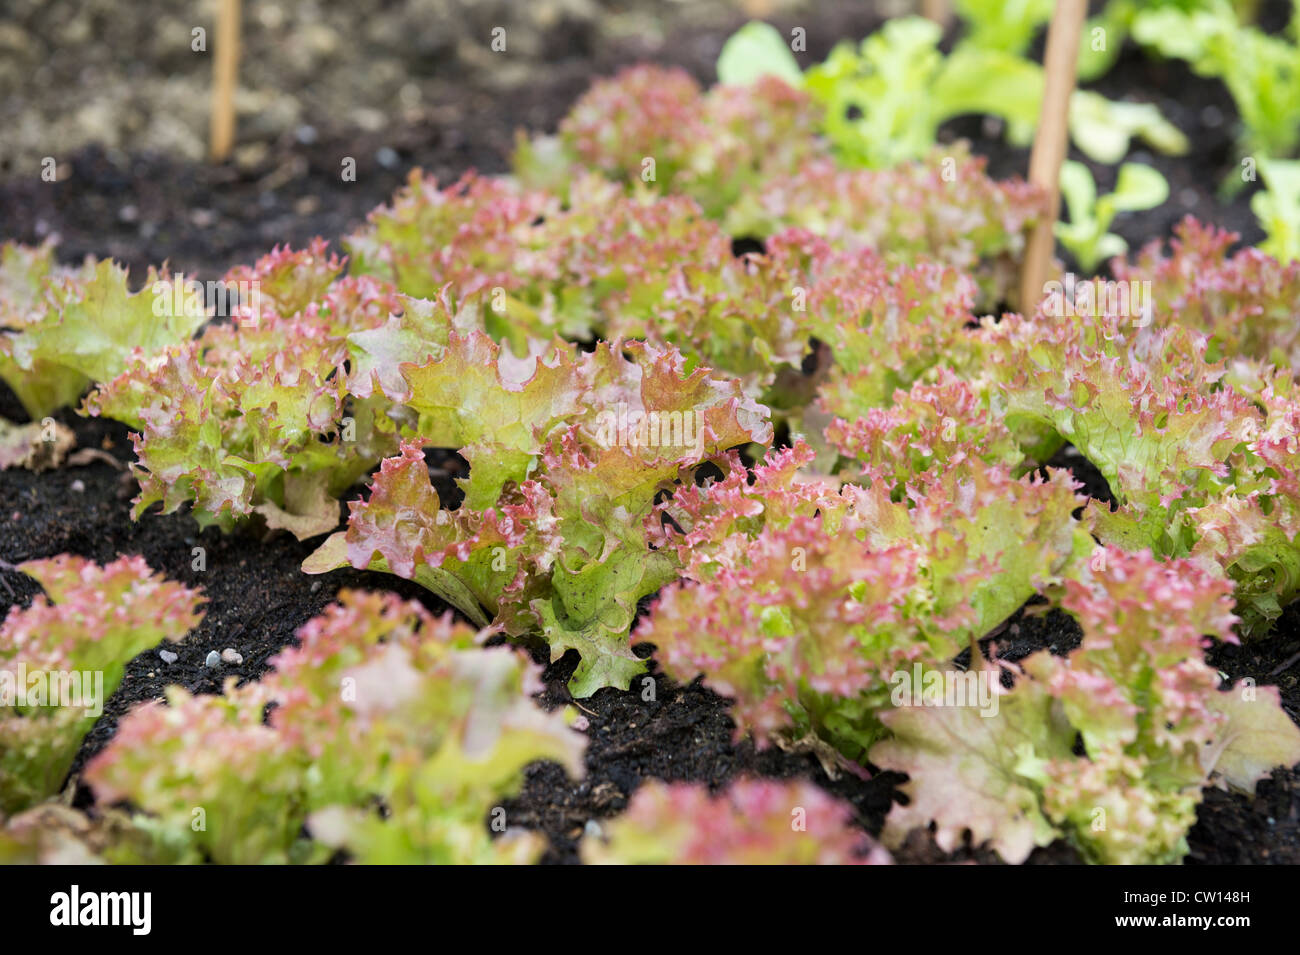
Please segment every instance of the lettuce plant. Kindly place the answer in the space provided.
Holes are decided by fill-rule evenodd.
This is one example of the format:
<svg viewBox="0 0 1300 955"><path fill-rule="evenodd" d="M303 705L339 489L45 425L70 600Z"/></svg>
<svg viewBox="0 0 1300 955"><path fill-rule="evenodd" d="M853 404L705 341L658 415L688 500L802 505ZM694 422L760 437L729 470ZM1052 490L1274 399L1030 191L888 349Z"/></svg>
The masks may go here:
<svg viewBox="0 0 1300 955"><path fill-rule="evenodd" d="M925 262L910 266L889 266L876 255L862 253L823 256L814 268L816 280L809 289L807 325L812 334L829 348L831 363L818 387L819 407L823 413L851 420L888 405L896 390L907 388L944 362L955 360L964 350L965 327L976 320L972 313L978 290L971 277L952 267Z"/></svg>
<svg viewBox="0 0 1300 955"><path fill-rule="evenodd" d="M1233 379L1236 367L1249 360L1277 366L1285 372L1300 369L1300 334L1293 317L1293 303L1300 294L1300 262L1280 262L1262 251L1248 248L1228 254L1240 236L1187 218L1177 226L1167 251L1158 240L1143 248L1132 265L1118 258L1112 266L1118 282L1150 281L1152 320L1158 325L1181 324L1208 334L1207 357L1215 361L1229 360L1228 379Z"/></svg>
<svg viewBox="0 0 1300 955"><path fill-rule="evenodd" d="M893 496L902 497L908 487L931 481L946 469L961 467L972 459L1016 469L1026 457L1001 417L989 407L989 397L947 368L940 368L934 384L917 380L908 391L896 390L888 407L868 407L854 420L837 417L825 429L825 438L838 454L850 479L863 475L879 475L891 482Z"/></svg>
<svg viewBox="0 0 1300 955"><path fill-rule="evenodd" d="M517 784L524 765L536 759L557 759L576 774L581 772L582 737L568 727L565 713L544 714L527 697L537 688L535 667L507 648L481 649L476 631L389 595L343 592L338 603L302 628L297 645L272 660L275 671L260 682L236 688L232 677L221 696L194 696L171 688L167 705L147 702L124 717L111 744L86 769L101 805L126 800L149 816L140 822L158 839L158 851L181 852L220 863L319 861L340 847L362 862L479 862L518 858L536 843L493 842L487 827L488 810Z"/></svg>
<svg viewBox="0 0 1300 955"><path fill-rule="evenodd" d="M144 832L136 828L124 814L116 811L100 811L91 816L59 801L48 800L32 808L0 821L0 865L93 865L134 862L149 852L150 840Z"/></svg>
<svg viewBox="0 0 1300 955"><path fill-rule="evenodd" d="M719 54L717 72L719 84L730 86L744 86L758 83L765 76L775 76L794 88L798 88L803 82L802 72L786 40L777 29L761 21L750 21L728 38Z"/></svg>
<svg viewBox="0 0 1300 955"><path fill-rule="evenodd" d="M1012 0L1006 3L995 0L954 0L954 11L968 25L963 41L981 48L1002 50L1019 55L1025 52L1037 31L1049 21L1054 11L1054 4L1049 0Z"/></svg>
<svg viewBox="0 0 1300 955"><path fill-rule="evenodd" d="M0 812L13 813L54 794L63 782L80 745L122 679L125 666L133 657L165 640L178 641L200 621L199 593L153 573L140 557L125 557L102 567L78 557L63 555L18 565L18 569L37 580L46 591L26 609L12 609L0 626L0 744Z"/></svg>
<svg viewBox="0 0 1300 955"><path fill-rule="evenodd" d="M1266 189L1251 197L1251 207L1268 237L1258 248L1282 262L1300 261L1300 160L1261 160L1258 164Z"/></svg>
<svg viewBox="0 0 1300 955"><path fill-rule="evenodd" d="M344 239L353 274L369 274L386 281L412 297L434 299L449 282L461 297L498 286L509 293L527 274L526 249L541 246L536 237L538 223L560 212L557 203L542 192L521 189L502 179L468 174L442 190L434 178L424 176L417 168L390 204L371 211L365 227Z"/></svg>
<svg viewBox="0 0 1300 955"><path fill-rule="evenodd" d="M876 172L839 169L811 135L818 111L799 93L765 69L752 85L720 85L701 97L693 80L677 72L643 66L596 84L562 123L560 140L521 142L514 171L527 186L548 189L576 204L594 189L585 172L596 170L636 195L661 190L691 197L731 235L767 237L795 225L832 238L836 244L868 245L897 262L928 256L968 268L1006 252L1014 258L1042 207L1042 196L1022 183L995 184L983 174L983 160L972 160L962 146L916 152L926 160ZM641 174L654 159L654 180Z"/></svg>
<svg viewBox="0 0 1300 955"><path fill-rule="evenodd" d="M1063 606L1080 621L1083 643L1064 660L1042 650L1023 662L1023 671L992 716L970 707L907 705L881 715L893 736L871 749L874 764L908 774L908 803L892 807L883 836L887 845L897 845L912 828L934 823L936 842L950 851L968 831L973 844L988 843L1013 864L1060 835L1070 840L1090 862L1111 863L1176 863L1187 853L1186 833L1194 821L1203 788L1212 781L1250 792L1274 765L1288 766L1300 759L1300 732L1282 709L1276 688L1247 685L1220 691L1218 674L1203 661L1204 633L1234 642L1228 584L1187 561L1159 562L1148 553L1101 548L1075 579L1067 579Z"/></svg>
<svg viewBox="0 0 1300 955"><path fill-rule="evenodd" d="M324 297L331 284L344 271L345 260L329 252L327 241L317 237L309 242L305 249L295 251L288 246L277 246L250 266L238 265L229 270L220 284L227 290L231 316L242 324L257 324L265 311L272 318L293 316Z"/></svg>
<svg viewBox="0 0 1300 955"><path fill-rule="evenodd" d="M396 447L402 436L430 445L459 449L475 464L468 504L477 511L497 502L507 480L522 484L546 443L533 433L537 427L552 437L561 419L583 417L592 433L603 410L612 422L621 409L676 429L667 439L686 448L716 425L718 440L742 443L762 436L753 402L745 400L743 429L721 423L714 412L691 402L706 398L710 387L689 385L646 397L664 407L646 407L634 381L634 363L619 371L608 348L603 366L597 358L536 362L545 340L526 333L512 336L524 357L498 354L485 329L500 329L487 272L466 280L475 293L452 292L454 273L432 276L443 285L436 301L412 300L371 275L356 275L327 284L339 265L308 249L257 266L265 287L260 315L209 328L199 340L137 364L89 397L89 411L118 418L137 431L138 513L159 500L167 512L192 499L199 523L230 527L254 514L303 538L334 529L338 520L337 496ZM628 263L620 278L600 279L591 251L574 239L599 230L594 213L581 204L566 214L574 227L555 225L547 261L562 264L574 294L547 304L549 268L538 268L532 289L515 289L512 307L563 310L562 326L598 320L655 340L676 337L741 365L756 392L782 368L798 367L808 336L798 331L785 282L800 260L796 241L788 255L736 263L722 234L686 200L663 200L648 206L611 196L630 226L611 247L610 260ZM637 265L637 250L649 247L635 236L672 220L682 222L684 248L697 249L696 231L710 244L716 263L695 274L675 262L679 247L660 239L658 264ZM462 390L472 380L485 389L480 419L465 413ZM402 205L423 221L415 206L427 200L442 207L456 198L422 192ZM269 276L278 268L307 290L281 293ZM662 343L646 362L666 369L676 351ZM399 366L428 364L411 389ZM517 391L534 367L541 367L536 384ZM731 323L734 332L710 338L711 328ZM291 262L293 255L318 263L317 271ZM388 262L408 261L387 244ZM669 304L661 316L651 306L663 296ZM771 346L749 348L756 333ZM531 408L533 395L551 395ZM463 594L452 602L467 607Z"/></svg>
<svg viewBox="0 0 1300 955"><path fill-rule="evenodd" d="M808 330L801 328L796 289L809 286L806 267L808 236L793 230L772 239L764 253L733 257L730 237L689 198L678 196L626 195L614 184L592 176L578 180L568 208L540 225L532 245L538 250L521 256L521 286L512 291L504 309L536 336L552 330L570 338L640 338L661 347L676 346L691 360L742 377L752 394L761 395L783 369L797 370L807 349Z"/></svg>
<svg viewBox="0 0 1300 955"><path fill-rule="evenodd" d="M677 547L688 579L666 588L634 636L654 644L666 673L685 682L703 672L711 686L734 700L738 736L752 731L758 743L800 739L816 748L827 743L855 761L880 734L879 713L890 704L889 675L917 664L937 666L989 631L1068 566L1084 541L1070 512L1081 503L1064 472L1054 472L1048 481L1012 479L1009 469L972 458L895 494L895 479L883 468L870 474L868 484L837 488L798 472L812 460L811 449L800 445L777 453L756 470L752 485L735 473L712 485L682 490L661 508L673 520L664 528L664 547Z"/></svg>
<svg viewBox="0 0 1300 955"><path fill-rule="evenodd" d="M557 136L520 141L514 159L514 171L526 184L573 196L568 185L577 169L596 171L621 184L689 196L699 202L709 216L719 218L758 183L791 174L812 157L825 153L814 135L817 112L807 95L767 72L749 86L719 85L705 93L684 70L638 65L592 85L561 122Z"/></svg>
<svg viewBox="0 0 1300 955"><path fill-rule="evenodd" d="M852 825L853 808L810 783L740 780L715 795L699 784L646 782L636 791L623 815L603 824L604 836L584 838L581 849L586 864L757 865L820 865L892 864L892 858L865 833Z"/></svg>
<svg viewBox="0 0 1300 955"><path fill-rule="evenodd" d="M912 139L913 147L929 145L933 140L925 131L933 124L925 110L918 111L905 79L922 86L940 62L933 47L937 34L932 26L915 20L885 27L876 39L862 45L862 61L855 62L851 47L845 44L804 77L782 33L764 22L751 21L726 40L717 63L718 81L725 85L748 85L769 74L798 89L807 79L809 88L827 107L824 122L836 144L852 156L856 148L883 155L897 149L897 142L873 141L848 113L869 108L873 118L867 126L889 126L897 139ZM955 8L968 27L955 53L943 65L937 85L953 100L943 112L953 114L973 109L1009 118L1021 138L1037 121L1029 106L1042 80L1035 63L1020 59L1037 30L1049 21L1054 5L1048 0L959 0ZM1123 158L1133 137L1140 136L1162 152L1182 155L1189 147L1186 137L1150 104L1111 101L1091 91L1078 90L1071 103L1071 133L1095 161L1111 164ZM1081 37L1078 74L1094 79L1112 66L1134 12L1127 0L1113 0L1093 24L1107 31L1112 41L1103 50L1093 50L1091 27ZM977 75L981 83L965 89L959 80ZM999 90L990 96L979 87L992 81ZM908 50L925 52L909 60ZM897 136L901 128L911 131L911 136Z"/></svg>
<svg viewBox="0 0 1300 955"><path fill-rule="evenodd" d="M798 195L763 197L762 231L770 234L764 253L733 257L729 236L687 197L629 196L607 180L587 177L576 185L569 205L529 224L518 222L492 241L477 235L492 248L512 245L514 269L508 284L491 286L481 327L520 356L556 332L569 338L636 338L679 349L691 365L699 363L741 378L748 393L783 411L807 403L799 370L814 336L834 345L835 354L856 374L868 363L881 391L870 403L880 404L903 380L874 359L882 332L910 359L899 373L914 375L932 364L970 317L977 288L959 269L976 266L983 251L998 259L986 272L990 283L1009 281L1016 242L990 220L1024 222L1016 205L1033 193L997 187L981 176L976 161L965 162L956 172L963 185L944 183L956 205L970 205L969 234L955 231L954 208L934 209L933 223L900 215L895 223L882 223L878 217L890 209L879 197L906 182L919 207L934 204L927 192L942 183L942 170L916 179L917 170L850 177L849 198L861 197L874 208L857 208L849 228L818 237L847 207L824 205L844 200L842 180L788 182ZM474 221L501 222L510 216L488 210L503 203L510 210L523 201L517 193L436 191L428 180L394 200L401 213L378 212L364 231L346 242L349 249L383 247L386 266L363 254L359 267L400 282L402 291L420 295L435 287L454 297L504 279L489 272L476 273L462 262L445 269L417 233L396 237L393 220L431 221L467 203L482 203ZM943 251L943 241L951 242L952 268L915 261ZM909 307L908 323L887 322L889 308ZM784 228L781 222L795 216L805 228ZM893 231L913 233L906 244ZM941 245L934 253L926 245L932 238Z"/></svg>
<svg viewBox="0 0 1300 955"><path fill-rule="evenodd" d="M179 687L168 687L165 702L153 701L137 706L121 719L110 744L87 765L85 777L101 806L125 802L144 814L139 825L153 836L142 863L170 857L189 862L208 861L220 864L252 864L310 860L304 849L291 854L302 826L300 780L305 768L263 718L267 702L258 683L235 689L236 678L230 677L224 695L193 695Z"/></svg>
<svg viewBox="0 0 1300 955"><path fill-rule="evenodd" d="M481 625L491 621L513 636L541 633L555 660L572 648L583 657L569 688L580 697L608 684L624 687L645 666L627 647L626 636L640 599L656 591L676 574L673 557L650 548L647 523L658 495L732 447L771 439L766 409L744 396L737 382L714 378L705 367L686 373L681 354L633 342L622 345L598 344L593 352L578 355L561 346L521 370L484 334L452 332L431 361L411 362L399 347L374 346L391 360L368 370L375 386L418 418L419 443L404 443L400 455L383 461L368 500L353 502L347 530L333 535L303 565L312 574L344 566L378 569L416 580ZM460 482L466 499L455 511L444 510L423 462L420 445L458 448L470 464L470 476Z"/></svg>
<svg viewBox="0 0 1300 955"><path fill-rule="evenodd" d="M439 190L434 179L414 180L388 208L375 211L364 229L344 241L355 257L353 271L393 282L405 294L443 296L457 302L483 301L481 328L523 356L557 333L571 339L639 338L680 348L690 359L742 376L752 394L761 394L783 369L797 370L807 347L807 333L798 327L792 289L805 287L801 236L774 240L766 255L732 256L730 237L690 198L639 191L629 196L612 181L586 174L574 179L571 200L564 209L539 195L472 180ZM461 240L462 220L474 222L473 238Z"/></svg>
<svg viewBox="0 0 1300 955"><path fill-rule="evenodd" d="M296 254L283 249L257 267L264 276L277 269L299 278L270 281L255 315L241 304L233 324L211 325L199 339L137 360L125 372L101 386L85 401L89 413L115 418L131 427L138 461L132 466L141 488L135 507L136 517L158 501L166 514L190 501L200 526L215 524L227 529L257 513L270 528L284 528L302 539L334 529L339 522L338 496L397 445L398 424L388 416L389 403L350 396L344 386L350 333L381 325L407 305L385 286L365 276L327 283L339 266L309 249ZM310 280L301 276L311 262L323 273ZM307 291L292 291L293 282L306 283ZM309 300L328 284L320 300Z"/></svg>
<svg viewBox="0 0 1300 955"><path fill-rule="evenodd" d="M560 761L573 776L581 776L585 740L570 727L572 712L544 713L528 698L541 689L538 668L507 647L479 648L483 635L446 617L434 619L414 604L403 604L387 596L350 594L300 633L301 647L286 650L273 662L277 672L270 688L280 704L270 720L273 728L312 755L312 768L307 777L308 826L314 839L328 846L347 849L354 861L371 864L535 860L544 841L529 838L491 840L486 823L493 801L514 791L525 765L540 758ZM373 803L377 794L385 811L376 813Z"/></svg>
<svg viewBox="0 0 1300 955"><path fill-rule="evenodd" d="M6 243L0 250L0 377L9 385L33 420L39 420L61 407L74 403L92 382L108 381L123 371L134 357L149 355L189 338L207 319L203 302L186 290L185 279L165 278L150 270L142 290L133 294L128 290L127 271L106 260L74 270L58 267L53 260L53 247L49 244L34 249Z"/></svg>
<svg viewBox="0 0 1300 955"><path fill-rule="evenodd" d="M1098 197L1092 174L1083 164L1068 160L1061 167L1060 186L1070 216L1069 223L1059 222L1055 225L1056 237L1085 271L1092 273L1104 259L1125 254L1128 244L1119 236L1108 231L1117 213L1152 209L1162 204L1168 198L1169 188L1163 176L1152 167L1134 163L1126 163L1119 168L1115 191Z"/></svg>
<svg viewBox="0 0 1300 955"><path fill-rule="evenodd" d="M1231 93L1244 127L1241 141L1244 154L1285 159L1300 145L1300 71L1295 67L1300 60L1300 49L1292 38L1267 34L1257 28L1241 25L1231 5L1225 0L1214 0L1186 10L1169 3L1136 13L1132 22L1133 40L1166 56L1186 60L1198 75L1220 78Z"/></svg>
<svg viewBox="0 0 1300 955"><path fill-rule="evenodd" d="M807 163L791 177L769 182L753 196L750 205L736 213L746 221L741 233L769 235L792 225L825 237L833 248L849 252L865 248L877 252L888 265L919 265L926 262L950 266L976 278L984 305L990 306L1014 294L1016 269L1028 235L1046 205L1042 193L1021 180L993 181L984 174L985 159L971 156L966 146L960 143L931 152L924 161L904 163L884 170L842 169L826 159Z"/></svg>
<svg viewBox="0 0 1300 955"><path fill-rule="evenodd" d="M1081 38L1078 65L1079 81L1094 80L1107 72L1117 61L1126 41L1132 37L1134 22L1141 16L1146 23L1144 33L1160 24L1160 11L1171 11L1180 16L1192 15L1198 11L1213 11L1219 8L1220 0L1108 0L1100 11L1088 19ZM1258 12L1258 0L1228 0L1240 23L1249 23ZM1094 48L1093 36L1101 29L1105 42L1101 49ZM1173 26L1178 23L1176 19L1166 25ZM1140 43L1141 38L1133 37Z"/></svg>
<svg viewBox="0 0 1300 955"><path fill-rule="evenodd" d="M1296 523L1294 422L1298 419L1295 401L1269 387L1255 400L1223 381L1224 364L1208 361L1209 337L1180 325L1159 326L1112 313L1099 290L1096 313L1055 318L1041 313L1033 319L1005 315L1001 323L984 320L988 337L987 368L1002 390L1007 423L1013 431L1046 429L1073 443L1104 475L1119 505L1116 511L1092 500L1085 515L1102 542L1151 551L1162 557L1192 557L1231 577L1237 584L1238 611L1245 634L1260 632L1300 590L1300 526Z"/></svg>
<svg viewBox="0 0 1300 955"><path fill-rule="evenodd" d="M855 375L869 365L878 404L941 356L970 318L978 287L960 271L973 268L989 302L1009 290L1037 194L1020 184L995 185L981 174L980 161L957 156L951 183L942 167L838 174L831 168L810 168L756 199L753 210L757 231L769 236L764 253L733 257L729 236L689 198L624 193L617 185L588 175L577 181L568 206L526 221L509 210L536 205L525 193L453 186L447 191L424 179L398 196L391 211L377 211L366 228L345 243L350 250L383 249L383 262L362 251L357 266L381 279L395 279L404 293L424 294L433 288L455 300L482 300L481 327L517 355L530 355L545 338L636 338L682 351L690 368L699 363L742 379L748 393L784 413L807 404L812 383L800 371L813 337L832 345L834 353ZM419 221L426 234L441 235L466 215L476 222L513 223L495 238L477 230L465 256L444 267L437 242L426 243L418 230L398 233L397 222ZM503 256L510 246L514 270L507 281L474 258L473 245L482 244ZM875 359L881 333L909 357L898 375ZM911 215L881 200L884 195L903 196ZM887 320L893 307L909 308L907 324ZM933 199L940 188L948 192L943 209ZM925 262L937 255L949 268Z"/></svg>
<svg viewBox="0 0 1300 955"><path fill-rule="evenodd" d="M1090 90L1076 90L1070 101L1069 125L1072 139L1087 156L1095 162L1108 166L1120 163L1128 153L1132 139L1140 139L1163 155L1182 156L1190 150L1190 142L1180 129L1167 121L1154 104L1110 100ZM1027 146L1029 141L1027 137L1022 141Z"/></svg>
<svg viewBox="0 0 1300 955"><path fill-rule="evenodd" d="M824 110L824 129L843 162L879 169L924 156L935 144L939 127L947 120L963 114L992 115L1007 121L1012 141L1028 144L1039 117L1044 83L1042 67L1013 51L1019 40L1008 36L1006 20L987 32L979 30L945 57L938 49L942 31L937 23L916 17L895 18L863 40L856 51L850 42L837 45L826 61L811 68L804 76L804 87ZM1131 136L1140 135L1155 148L1176 154L1187 151L1187 139L1150 105L1112 103L1095 93L1079 90L1071 100L1069 122L1073 142L1093 160L1112 164L1126 154ZM994 30L1008 42L985 42ZM1034 27L1031 21L1019 20L1021 27ZM1003 13L1016 5L1000 4Z"/></svg>

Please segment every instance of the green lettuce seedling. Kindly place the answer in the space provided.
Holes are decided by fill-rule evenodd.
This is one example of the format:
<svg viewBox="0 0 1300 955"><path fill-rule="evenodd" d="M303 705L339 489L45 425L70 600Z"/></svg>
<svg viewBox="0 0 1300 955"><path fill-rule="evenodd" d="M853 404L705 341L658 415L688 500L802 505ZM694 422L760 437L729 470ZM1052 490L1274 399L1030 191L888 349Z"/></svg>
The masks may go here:
<svg viewBox="0 0 1300 955"><path fill-rule="evenodd" d="M1039 119L1044 80L1041 66L1005 49L963 41L947 58L938 50L942 32L937 24L920 18L893 19L854 48L849 42L838 45L825 62L810 68L804 76L804 89L824 108L823 126L842 162L879 168L924 155L935 144L939 125L957 116L970 114L996 116L1007 122L1009 139L1018 144L1028 144ZM1123 157L1133 136L1139 136L1163 153L1180 154L1188 149L1187 139L1149 104L1112 103L1094 92L1077 91L1071 100L1069 121L1072 141L1094 161L1112 163Z"/></svg>
<svg viewBox="0 0 1300 955"><path fill-rule="evenodd" d="M1300 259L1300 160L1270 160L1260 159L1259 169L1267 189L1252 196L1251 208L1269 237L1258 248L1283 263Z"/></svg>
<svg viewBox="0 0 1300 955"><path fill-rule="evenodd" d="M1119 236L1108 231L1117 213L1153 209L1167 199L1169 190L1167 182L1159 172L1148 166L1128 162L1120 167L1115 191L1098 198L1095 183L1087 167L1074 161L1067 161L1062 167L1060 177L1061 191L1069 211L1070 222L1056 224L1056 236L1085 271L1093 272L1104 259L1127 252L1127 243Z"/></svg>
<svg viewBox="0 0 1300 955"><path fill-rule="evenodd" d="M1244 154L1289 157L1300 142L1300 48L1291 40L1241 25L1231 5L1219 0L1190 11L1167 5L1138 13L1133 20L1133 38L1140 44L1151 47L1164 56L1186 60L1197 74L1221 79L1232 94L1244 127L1241 143Z"/></svg>

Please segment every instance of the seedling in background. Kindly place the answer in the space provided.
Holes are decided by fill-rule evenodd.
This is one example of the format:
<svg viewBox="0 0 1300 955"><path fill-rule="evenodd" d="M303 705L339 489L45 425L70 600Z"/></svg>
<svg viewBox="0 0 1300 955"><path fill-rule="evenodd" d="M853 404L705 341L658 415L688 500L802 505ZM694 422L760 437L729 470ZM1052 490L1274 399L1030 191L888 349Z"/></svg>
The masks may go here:
<svg viewBox="0 0 1300 955"><path fill-rule="evenodd" d="M1018 54L1024 43L1012 36L994 43L1010 22L1001 16L981 25L946 58L938 49L943 30L933 21L915 17L892 20L856 47L848 42L838 45L826 60L801 75L782 34L765 24L752 21L726 42L717 65L720 84L752 84L769 75L806 90L823 109L822 126L843 162L880 169L923 156L934 146L939 125L957 116L971 114L996 116L1007 122L1009 140L1022 146L1029 142L1037 125L1044 84L1042 67ZM1072 98L1069 118L1072 141L1095 162L1118 163L1136 135L1164 154L1183 154L1189 149L1187 139L1150 104L1114 103L1096 93L1077 91Z"/></svg>
<svg viewBox="0 0 1300 955"><path fill-rule="evenodd" d="M965 41L983 48L1001 50L1018 55L1024 53L1032 41L1036 32L1050 19L1055 5L1053 0L957 0L954 4L957 13L967 24Z"/></svg>
<svg viewBox="0 0 1300 955"><path fill-rule="evenodd" d="M1085 271L1093 272L1102 261L1127 252L1128 246L1123 238L1108 231L1118 212L1150 210L1160 205L1168 198L1169 188L1163 176L1151 167L1129 162L1120 167L1114 192L1098 197L1095 182L1087 167L1078 162L1068 161L1061 168L1060 186L1070 217L1069 223L1057 222L1056 236Z"/></svg>
<svg viewBox="0 0 1300 955"><path fill-rule="evenodd" d="M1168 57L1186 60L1196 74L1221 79L1232 95L1243 125L1242 147L1248 153L1282 157L1290 155L1300 143L1300 50L1293 40L1241 25L1232 7L1223 0L1203 4L1204 9L1184 10L1168 4L1138 13L1133 20L1133 40ZM1229 191L1240 188L1240 181L1233 176L1223 184Z"/></svg>
<svg viewBox="0 0 1300 955"><path fill-rule="evenodd" d="M1259 249L1284 263L1300 259L1300 160L1268 160L1260 158L1258 164L1266 189L1251 197L1251 208L1269 237L1259 245Z"/></svg>
<svg viewBox="0 0 1300 955"><path fill-rule="evenodd" d="M774 76L797 88L802 82L802 72L783 36L774 28L763 22L751 21L730 37L724 45L717 63L718 82L722 84L751 85L764 75Z"/></svg>
<svg viewBox="0 0 1300 955"><path fill-rule="evenodd" d="M1162 116L1154 104L1112 101L1092 91L1076 90L1071 98L1069 120L1072 141L1092 160L1109 166L1119 162L1126 156L1133 137L1140 138L1164 155L1184 155L1191 147L1186 136Z"/></svg>

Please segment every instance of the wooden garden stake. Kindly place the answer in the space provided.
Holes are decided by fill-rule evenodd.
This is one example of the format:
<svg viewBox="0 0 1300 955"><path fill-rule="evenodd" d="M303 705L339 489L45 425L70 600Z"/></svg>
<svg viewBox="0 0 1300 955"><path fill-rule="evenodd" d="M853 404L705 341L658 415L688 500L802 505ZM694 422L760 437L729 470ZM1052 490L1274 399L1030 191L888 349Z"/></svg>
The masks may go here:
<svg viewBox="0 0 1300 955"><path fill-rule="evenodd" d="M946 28L950 18L950 7L949 0L921 0L921 10L924 17Z"/></svg>
<svg viewBox="0 0 1300 955"><path fill-rule="evenodd" d="M213 161L224 161L229 155L234 143L235 121L234 95L237 82L237 70L239 57L241 0L218 0L218 9L215 40L213 94L210 121L210 156Z"/></svg>
<svg viewBox="0 0 1300 955"><path fill-rule="evenodd" d="M1019 306L1022 312L1030 312L1042 297L1044 285L1048 281L1054 242L1054 228L1059 206L1059 172L1066 155L1069 102L1075 86L1078 49L1087 7L1087 0L1058 0L1049 28L1044 63L1044 88L1039 123L1030 158L1029 181L1047 192L1049 200L1047 216L1037 224L1028 242L1021 278Z"/></svg>

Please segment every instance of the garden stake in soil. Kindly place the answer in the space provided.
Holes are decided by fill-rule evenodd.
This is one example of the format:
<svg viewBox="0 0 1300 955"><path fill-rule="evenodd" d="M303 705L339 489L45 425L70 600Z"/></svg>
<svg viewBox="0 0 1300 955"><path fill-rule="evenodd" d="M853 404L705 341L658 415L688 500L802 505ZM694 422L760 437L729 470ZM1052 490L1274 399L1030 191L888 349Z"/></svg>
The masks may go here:
<svg viewBox="0 0 1300 955"><path fill-rule="evenodd" d="M1019 306L1022 312L1031 313L1040 299L1049 275L1053 246L1053 232L1059 204L1059 173L1066 152L1069 106L1074 87L1079 42L1087 7L1085 0L1060 0L1050 25L1044 62L1045 82L1039 124L1030 159L1029 182L1044 190L1048 196L1047 215L1036 226L1027 244L1022 274Z"/></svg>
<svg viewBox="0 0 1300 955"><path fill-rule="evenodd" d="M923 16L946 28L951 20L951 12L948 0L922 0L921 7Z"/></svg>
<svg viewBox="0 0 1300 955"><path fill-rule="evenodd" d="M241 0L220 0L216 30L212 109L210 120L210 158L216 162L224 161L229 155L233 146L235 129L235 114L234 95L237 84L241 9Z"/></svg>

